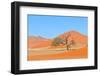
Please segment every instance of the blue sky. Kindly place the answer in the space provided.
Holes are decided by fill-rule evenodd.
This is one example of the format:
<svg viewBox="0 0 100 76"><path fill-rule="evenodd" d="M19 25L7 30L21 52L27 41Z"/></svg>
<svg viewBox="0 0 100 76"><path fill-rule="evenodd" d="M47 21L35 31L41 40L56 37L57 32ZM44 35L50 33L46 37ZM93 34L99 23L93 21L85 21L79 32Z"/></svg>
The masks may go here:
<svg viewBox="0 0 100 76"><path fill-rule="evenodd" d="M81 33L82 34L87 35L88 31L88 27L87 29L88 25L88 18L86 17L69 16L55 16L41 15L28 15L28 36L41 36L47 38L53 38L59 35L64 33L65 32L71 31L73 30Z"/></svg>

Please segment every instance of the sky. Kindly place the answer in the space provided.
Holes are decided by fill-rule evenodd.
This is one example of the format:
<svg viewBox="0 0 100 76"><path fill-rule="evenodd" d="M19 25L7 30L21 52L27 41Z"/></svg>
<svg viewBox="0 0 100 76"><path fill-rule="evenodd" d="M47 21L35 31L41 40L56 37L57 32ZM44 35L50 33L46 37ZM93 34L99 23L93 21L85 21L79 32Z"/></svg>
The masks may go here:
<svg viewBox="0 0 100 76"><path fill-rule="evenodd" d="M76 31L81 33L82 34L87 35L88 31L88 18L86 17L70 16L57 16L43 15L28 15L28 19L27 17L28 23L28 36L41 36L47 38L53 38L59 35L64 33L65 32L72 31Z"/></svg>

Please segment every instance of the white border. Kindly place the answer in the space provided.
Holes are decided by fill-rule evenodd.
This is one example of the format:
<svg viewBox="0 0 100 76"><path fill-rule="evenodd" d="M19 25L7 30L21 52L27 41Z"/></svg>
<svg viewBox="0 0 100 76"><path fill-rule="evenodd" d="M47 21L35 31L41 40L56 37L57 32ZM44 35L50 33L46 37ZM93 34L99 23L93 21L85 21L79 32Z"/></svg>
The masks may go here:
<svg viewBox="0 0 100 76"><path fill-rule="evenodd" d="M83 10L63 9L52 8L51 10L51 8L35 7L28 7L22 6L24 7L20 7L20 70L38 69L49 68L55 68L66 67L85 66L93 66L94 64L94 11L90 10ZM27 61L27 14L32 14L47 15L54 15L69 16L84 16L88 17L88 44L89 42L88 47L88 59L76 59L60 60L56 60L40 61Z"/></svg>

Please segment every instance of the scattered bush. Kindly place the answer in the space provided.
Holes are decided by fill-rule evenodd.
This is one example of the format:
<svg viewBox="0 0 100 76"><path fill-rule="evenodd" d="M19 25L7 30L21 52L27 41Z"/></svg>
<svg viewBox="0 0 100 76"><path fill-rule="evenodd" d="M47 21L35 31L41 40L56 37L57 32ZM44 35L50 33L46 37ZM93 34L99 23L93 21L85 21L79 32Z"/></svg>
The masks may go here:
<svg viewBox="0 0 100 76"><path fill-rule="evenodd" d="M52 46L59 46L59 45L64 43L64 40L61 38L58 37L54 39L52 43Z"/></svg>

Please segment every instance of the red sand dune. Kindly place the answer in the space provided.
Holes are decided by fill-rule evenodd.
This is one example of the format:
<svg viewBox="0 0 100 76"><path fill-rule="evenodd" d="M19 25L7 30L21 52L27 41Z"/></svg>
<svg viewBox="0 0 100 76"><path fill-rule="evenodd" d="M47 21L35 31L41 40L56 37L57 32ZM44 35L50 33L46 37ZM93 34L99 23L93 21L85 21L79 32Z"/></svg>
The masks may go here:
<svg viewBox="0 0 100 76"><path fill-rule="evenodd" d="M81 48L67 51L67 50L59 52L54 49L65 48L64 45L65 44L62 44L58 46L54 47L56 46L51 46L53 39L48 39L38 36L39 37L32 36L28 38L28 49L31 49L27 51L29 52L28 55L28 59L29 61L34 60L45 60L60 59L70 59L83 58L87 58L88 56L88 50L86 46L87 46L87 36L83 35L78 32L74 31L69 31L71 32L65 32L65 33L58 36L56 37L59 37L63 39L65 39L65 35L66 36L70 34L70 37L69 35L68 40L74 40L75 42L76 43L77 43L82 46ZM45 49L39 50L40 51L39 53L37 50L34 51L35 47L36 49L40 48L44 48L45 47L49 47ZM43 51L44 50L46 50L47 53L43 53ZM53 53L50 53L52 49ZM38 54L37 56L36 51ZM40 53L40 52L42 52L42 54ZM85 43L85 47L84 45ZM85 48L82 48L83 47ZM34 50L31 50L32 49Z"/></svg>
<svg viewBox="0 0 100 76"><path fill-rule="evenodd" d="M51 41L47 40L45 41L40 41L36 43L31 45L31 48L36 48L47 47L51 45Z"/></svg>
<svg viewBox="0 0 100 76"><path fill-rule="evenodd" d="M28 36L28 48L35 48L44 47L45 45L48 46L46 45L51 43L49 42L48 41L48 40L42 37L38 36L39 37L34 36L30 36L29 38ZM43 45L43 46L42 47L42 45Z"/></svg>
<svg viewBox="0 0 100 76"><path fill-rule="evenodd" d="M64 39L64 37L70 35L68 39L71 40L73 40L78 43L87 43L87 36L81 34L81 33L74 31L71 31L67 32L63 33L65 34L59 35L59 37Z"/></svg>
<svg viewBox="0 0 100 76"><path fill-rule="evenodd" d="M48 39L38 36L39 37L32 36L28 38L28 48L32 48L30 49L35 48L47 47L51 45L53 38L52 40ZM74 31L69 31L71 32L65 32L65 33L58 36L59 37L64 39L65 35L66 35L66 36L70 34L69 40L73 40L72 39L77 43L80 43L87 44L87 37L83 35L78 32Z"/></svg>

